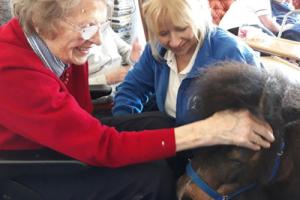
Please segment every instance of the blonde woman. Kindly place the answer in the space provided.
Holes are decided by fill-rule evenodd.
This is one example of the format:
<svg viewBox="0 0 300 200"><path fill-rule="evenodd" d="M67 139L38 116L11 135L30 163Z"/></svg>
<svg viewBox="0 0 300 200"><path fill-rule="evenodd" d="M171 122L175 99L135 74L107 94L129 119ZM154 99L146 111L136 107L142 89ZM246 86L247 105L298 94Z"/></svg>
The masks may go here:
<svg viewBox="0 0 300 200"><path fill-rule="evenodd" d="M134 67L128 74L122 84L118 87L113 110L113 115L122 115L143 112L144 106L152 94L155 94L157 107L162 112L167 113L170 117L175 119L177 125L184 124L193 121L193 116L189 116L188 103L189 94L187 89L194 78L201 72L200 69L219 61L237 61L250 64L256 66L260 65L252 50L246 46L243 42L238 41L235 37L227 32L212 25L210 11L207 0L147 0L143 7L143 14L148 28L149 38L149 42L139 60Z"/></svg>

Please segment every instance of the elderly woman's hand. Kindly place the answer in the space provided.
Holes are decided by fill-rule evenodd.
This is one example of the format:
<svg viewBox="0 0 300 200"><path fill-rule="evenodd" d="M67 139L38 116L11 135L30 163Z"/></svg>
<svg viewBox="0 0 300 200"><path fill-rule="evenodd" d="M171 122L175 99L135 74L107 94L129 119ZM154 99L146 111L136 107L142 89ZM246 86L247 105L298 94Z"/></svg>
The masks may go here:
<svg viewBox="0 0 300 200"><path fill-rule="evenodd" d="M274 141L274 136L273 136L271 127L265 122L259 120L253 116L250 112L245 110L237 111L226 110L226 111L217 112L212 116L204 120L180 127L175 129L176 149L178 151L198 147L205 146L218 145L235 145L249 148L254 150L258 150L262 147L266 148L270 147L270 143Z"/></svg>

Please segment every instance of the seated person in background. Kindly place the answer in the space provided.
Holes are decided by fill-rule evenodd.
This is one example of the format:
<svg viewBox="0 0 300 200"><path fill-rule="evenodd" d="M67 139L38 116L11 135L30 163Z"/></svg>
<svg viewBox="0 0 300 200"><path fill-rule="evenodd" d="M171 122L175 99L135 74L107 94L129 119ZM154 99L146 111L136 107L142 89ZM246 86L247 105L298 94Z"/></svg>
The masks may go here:
<svg viewBox="0 0 300 200"><path fill-rule="evenodd" d="M116 34L107 22L105 30L103 30L102 41L101 45L96 45L91 49L90 54L88 58L89 68L89 85L98 84L103 84L114 85L122 82L124 78L127 74L130 68L139 58L141 51L141 47L137 39L134 40L131 47L127 42L121 39L117 33Z"/></svg>
<svg viewBox="0 0 300 200"><path fill-rule="evenodd" d="M291 13L287 16L286 20L283 24L283 20L284 18L287 14L295 9L293 5L291 0L273 0L271 1L273 16L276 17L276 21L281 25L281 24L285 26L281 27L283 28L282 33L280 37L287 39L296 41L300 41L300 16L299 12Z"/></svg>
<svg viewBox="0 0 300 200"><path fill-rule="evenodd" d="M222 29L228 30L234 34L237 35L239 27L245 25L253 25L258 26L264 29L272 34L277 34L280 29L280 25L272 18L272 14L270 0L235 0L225 14L219 23L219 27L224 28Z"/></svg>
<svg viewBox="0 0 300 200"><path fill-rule="evenodd" d="M183 126L174 128L166 128L174 125L160 112L97 120L91 115L92 107L89 91L87 60L91 46L101 44L100 36L103 24L107 19L107 6L105 0L79 0L75 1L65 0L12 0L14 11L14 18L0 28L0 151L22 151L26 150L37 151L44 149L52 150L71 157L89 165L77 171L69 171L67 166L59 169L49 166L37 168L25 174L20 174L10 179L21 188L29 190L44 200L89 199L105 200L112 199L130 200L134 199L153 200L175 200L175 186L171 171L163 159L172 156L177 152L193 148L220 144L244 146L258 151L261 147L269 147L274 138L270 126L254 117L247 111L225 111L217 113L206 119ZM0 197L6 195L5 188L0 188ZM2 166L3 172L8 172L11 166Z"/></svg>
<svg viewBox="0 0 300 200"><path fill-rule="evenodd" d="M193 79L198 75L201 68L219 61L237 61L250 64L256 66L261 66L254 53L248 46L226 31L213 25L207 0L147 0L143 7L143 12L148 29L149 35L149 42L139 60L128 74L125 79L118 87L116 95L114 100L113 115L123 115L143 112L145 103L151 94L155 94L157 106L160 111L166 113L172 118L176 119L176 124L183 124L193 121L189 115L188 105L188 99L189 95L186 89Z"/></svg>
<svg viewBox="0 0 300 200"><path fill-rule="evenodd" d="M271 0L272 15L276 18L276 22L281 25L284 17L288 12L295 10L291 0ZM296 14L289 15L285 24L292 24L299 23L300 18L298 13L294 13Z"/></svg>

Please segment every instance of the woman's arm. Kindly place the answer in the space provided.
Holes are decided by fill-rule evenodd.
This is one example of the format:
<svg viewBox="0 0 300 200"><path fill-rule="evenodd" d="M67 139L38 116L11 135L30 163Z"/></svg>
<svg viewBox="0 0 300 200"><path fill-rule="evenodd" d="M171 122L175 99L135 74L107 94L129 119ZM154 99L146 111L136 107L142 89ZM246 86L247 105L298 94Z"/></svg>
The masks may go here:
<svg viewBox="0 0 300 200"><path fill-rule="evenodd" d="M133 69L129 71L124 81L118 86L116 95L114 100L113 115L122 115L127 114L138 113L142 112L143 108L143 104L148 100L150 94L154 92L154 80L155 82L154 75L154 68L157 67L154 63L154 59L151 52L149 45L143 53L138 63L136 63Z"/></svg>

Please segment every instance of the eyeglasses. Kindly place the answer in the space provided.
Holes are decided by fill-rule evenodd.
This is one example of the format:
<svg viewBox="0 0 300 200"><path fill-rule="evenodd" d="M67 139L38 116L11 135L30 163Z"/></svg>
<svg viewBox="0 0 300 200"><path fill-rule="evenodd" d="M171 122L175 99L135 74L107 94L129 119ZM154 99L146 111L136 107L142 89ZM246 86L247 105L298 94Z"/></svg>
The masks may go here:
<svg viewBox="0 0 300 200"><path fill-rule="evenodd" d="M82 39L87 40L91 39L99 30L102 35L105 31L106 31L110 24L110 21L106 21L102 23L95 24L86 26L85 27L81 27L71 22L67 19L65 18L63 21L67 23L73 27L74 29L75 30L80 32Z"/></svg>

